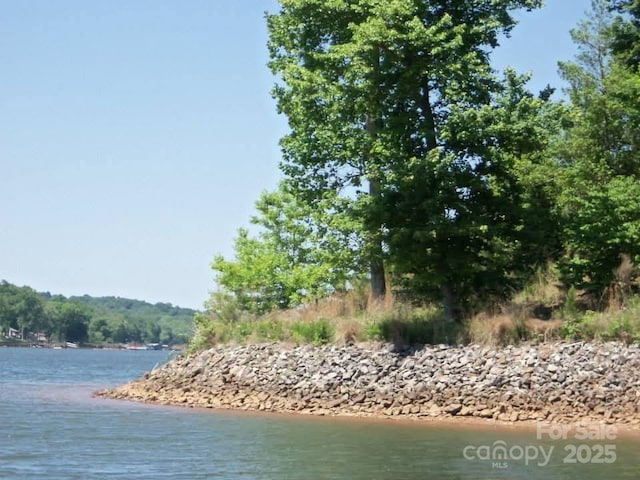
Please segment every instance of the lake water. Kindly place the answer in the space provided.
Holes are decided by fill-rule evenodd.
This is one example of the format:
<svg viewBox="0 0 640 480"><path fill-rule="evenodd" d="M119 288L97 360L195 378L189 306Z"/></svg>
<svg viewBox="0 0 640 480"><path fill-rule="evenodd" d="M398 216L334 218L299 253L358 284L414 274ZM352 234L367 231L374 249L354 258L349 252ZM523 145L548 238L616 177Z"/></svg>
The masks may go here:
<svg viewBox="0 0 640 480"><path fill-rule="evenodd" d="M27 349L0 348L0 479L235 479L367 479L636 479L640 478L640 439L624 438L588 442L572 438L573 430L566 441L538 440L534 431L503 429L466 429L440 425L238 413L155 406L93 398L92 391L126 382L167 360L167 352ZM493 461L483 459L488 447L507 446L507 457ZM540 447L548 454L549 461L545 465Z"/></svg>

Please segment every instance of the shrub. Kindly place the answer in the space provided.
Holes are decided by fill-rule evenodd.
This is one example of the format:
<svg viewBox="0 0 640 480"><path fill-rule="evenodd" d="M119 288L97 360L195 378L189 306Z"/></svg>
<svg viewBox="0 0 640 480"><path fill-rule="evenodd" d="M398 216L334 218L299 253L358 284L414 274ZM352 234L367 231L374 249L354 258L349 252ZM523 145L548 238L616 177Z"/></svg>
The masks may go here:
<svg viewBox="0 0 640 480"><path fill-rule="evenodd" d="M274 319L264 319L266 320L256 321L254 325L254 337L260 341L282 341L285 337L284 328L282 322Z"/></svg>
<svg viewBox="0 0 640 480"><path fill-rule="evenodd" d="M408 308L398 308L385 312L377 319L367 325L365 331L368 338L375 341L388 341L397 345L430 344L439 343L450 344L458 342L461 332L461 326L456 322L449 322L444 319L441 309L433 307Z"/></svg>
<svg viewBox="0 0 640 480"><path fill-rule="evenodd" d="M333 326L325 319L321 319L311 322L296 322L291 325L291 329L293 340L299 343L311 343L315 345L320 345L328 343L332 340L334 333Z"/></svg>
<svg viewBox="0 0 640 480"><path fill-rule="evenodd" d="M582 315L578 308L577 301L577 293L575 288L571 287L568 292L563 306L560 312L560 315L563 321L561 332L562 336L568 339L575 339L580 337L581 331L581 325Z"/></svg>

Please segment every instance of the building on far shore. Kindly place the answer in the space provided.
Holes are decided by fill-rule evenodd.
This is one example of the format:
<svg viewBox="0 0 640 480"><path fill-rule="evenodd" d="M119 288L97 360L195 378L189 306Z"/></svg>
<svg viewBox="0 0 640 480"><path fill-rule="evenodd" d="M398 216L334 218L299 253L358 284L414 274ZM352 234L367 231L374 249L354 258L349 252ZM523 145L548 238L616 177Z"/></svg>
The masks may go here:
<svg viewBox="0 0 640 480"><path fill-rule="evenodd" d="M22 335L20 331L16 329L9 327L6 337L6 338L13 339L22 339Z"/></svg>

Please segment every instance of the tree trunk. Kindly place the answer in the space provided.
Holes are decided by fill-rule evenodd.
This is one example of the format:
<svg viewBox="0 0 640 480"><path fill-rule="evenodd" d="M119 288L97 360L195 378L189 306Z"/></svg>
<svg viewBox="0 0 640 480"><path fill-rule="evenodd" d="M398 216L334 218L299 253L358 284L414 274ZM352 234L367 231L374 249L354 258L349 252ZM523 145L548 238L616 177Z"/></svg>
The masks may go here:
<svg viewBox="0 0 640 480"><path fill-rule="evenodd" d="M443 303L444 316L446 321L451 322L457 321L458 317L456 309L456 298L448 284L444 284L441 288Z"/></svg>
<svg viewBox="0 0 640 480"><path fill-rule="evenodd" d="M426 127L425 136L427 151L430 151L436 148L438 144L435 119L431 102L429 80L428 76L425 76L422 83L422 101L421 108Z"/></svg>
<svg viewBox="0 0 640 480"><path fill-rule="evenodd" d="M384 299L386 294L386 282L385 275L384 264L382 260L373 259L370 264L371 284L371 294L374 301L380 301Z"/></svg>
<svg viewBox="0 0 640 480"><path fill-rule="evenodd" d="M371 247L370 274L371 294L374 301L380 301L384 299L386 294L386 282L383 255L382 241L380 237L380 228L378 227L376 231L372 232ZM379 187L376 181L369 179L369 194L373 197L379 196Z"/></svg>
<svg viewBox="0 0 640 480"><path fill-rule="evenodd" d="M371 295L374 302L378 302L384 300L386 293L386 284L381 233L382 226L376 218L379 215L375 214L370 220L369 230L371 246L370 257ZM369 144L373 146L377 136L381 112L378 97L379 91L378 78L380 66L380 53L379 48L373 48L373 68L371 82L373 86L371 96L369 100L369 111L366 117L366 130L369 137ZM369 185L369 194L374 200L380 196L380 186L377 179L372 176L368 177ZM371 157L371 148L366 153L367 163L372 164L376 163Z"/></svg>

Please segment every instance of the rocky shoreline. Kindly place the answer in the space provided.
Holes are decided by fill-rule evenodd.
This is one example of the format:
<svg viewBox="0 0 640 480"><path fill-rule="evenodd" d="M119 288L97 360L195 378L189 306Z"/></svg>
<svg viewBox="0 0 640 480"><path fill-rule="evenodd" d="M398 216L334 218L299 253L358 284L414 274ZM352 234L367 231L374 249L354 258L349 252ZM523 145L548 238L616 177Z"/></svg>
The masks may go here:
<svg viewBox="0 0 640 480"><path fill-rule="evenodd" d="M435 346L398 350L389 345L370 346L291 346L280 344L257 344L242 346L225 346L178 358L130 383L114 389L97 392L99 396L171 405L324 415L343 415L377 417L451 419L455 417L490 419L502 422L542 421L564 423L583 421L613 423L640 429L640 346L617 343L562 343L511 346L500 348L472 345L459 347Z"/></svg>

